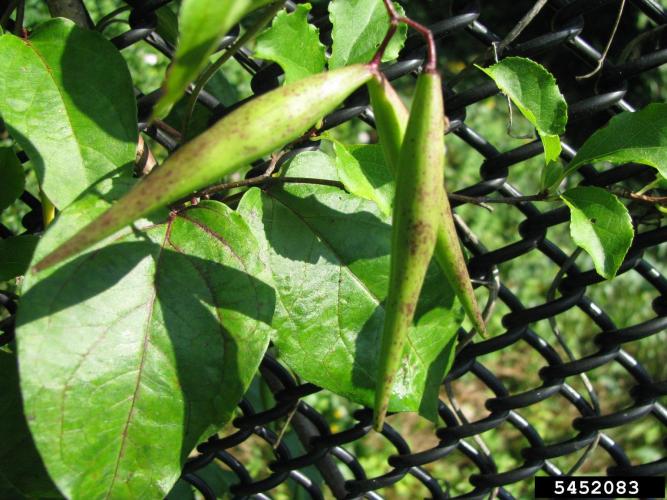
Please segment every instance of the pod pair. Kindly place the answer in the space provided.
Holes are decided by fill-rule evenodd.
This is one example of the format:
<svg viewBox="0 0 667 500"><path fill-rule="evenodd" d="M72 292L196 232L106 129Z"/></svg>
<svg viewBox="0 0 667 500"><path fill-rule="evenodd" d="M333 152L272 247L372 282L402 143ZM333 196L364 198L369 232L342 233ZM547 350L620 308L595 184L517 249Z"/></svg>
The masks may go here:
<svg viewBox="0 0 667 500"><path fill-rule="evenodd" d="M264 94L250 101L228 115L208 130L180 148L161 165L140 181L122 198L98 218L94 220L34 266L36 272L62 261L82 251L142 217L206 186L297 139L326 115L335 109L353 92L369 80L376 70L369 65L352 65L306 78Z"/></svg>
<svg viewBox="0 0 667 500"><path fill-rule="evenodd" d="M427 68L418 78L412 109L410 113L388 81L382 75L367 82L377 129L387 164L396 178L390 280L390 289L387 297L376 394L374 428L381 431L387 410L394 378L402 359L404 345L414 317L414 313L424 279L431 259L434 254L438 265L453 288L477 331L483 333L485 328L474 294L456 232L451 210L444 186L444 172L445 152L444 141L445 123L441 79L437 71Z"/></svg>

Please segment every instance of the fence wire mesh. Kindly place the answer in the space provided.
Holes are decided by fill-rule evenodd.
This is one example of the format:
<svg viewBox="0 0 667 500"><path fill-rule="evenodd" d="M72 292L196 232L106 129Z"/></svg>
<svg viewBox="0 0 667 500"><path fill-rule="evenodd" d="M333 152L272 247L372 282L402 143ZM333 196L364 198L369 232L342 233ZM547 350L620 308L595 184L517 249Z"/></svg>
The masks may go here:
<svg viewBox="0 0 667 500"><path fill-rule="evenodd" d="M424 429L408 418L390 418L380 438L371 434L371 411L362 408L345 420L335 412L324 415L307 402L322 389L298 380L276 359L268 354L261 365L259 385L270 390L272 397L246 398L239 403L239 415L228 429L200 444L183 469L182 478L206 498L217 498L201 470L215 460L236 476L230 491L236 498L271 498L285 482L292 497L380 498L384 495L444 498L516 498L530 490L513 488L539 474L557 475L584 470L611 475L664 475L667 471L664 398L667 394L667 372L640 362L648 350L659 349L667 322L667 282L659 267L667 232L650 208L636 206L633 215L638 234L616 280L606 283L584 259L553 241L552 234L567 228L569 213L565 207L551 209L522 199L523 193L508 177L543 151L539 139L503 150L468 123L470 115L499 92L493 82L481 78L469 67L449 72L444 89L450 132L482 157L477 176L455 194L476 197L494 195L515 199L497 210L511 211L512 227L505 227L502 244L483 231L472 232L470 219L476 212L466 209L461 197L453 199L460 236L470 254L469 272L500 320L488 339L473 341L460 351L444 383L439 409L441 427ZM433 30L443 55L453 45L466 48L460 57L486 64L498 56L518 55L537 59L555 74L569 104L569 121L562 157L569 161L585 138L617 112L634 110L660 97L659 67L667 61L667 10L654 0L628 0L612 50L595 76L583 80L577 76L598 66L621 3L617 0L482 1L420 1L413 2L430 13L425 22ZM121 50L143 41L171 59L175 48L158 34L156 10L170 0L132 0L128 30L111 40ZM655 175L649 167L630 164L605 168L583 167L576 182L586 185L623 188L645 185ZM279 85L280 67L253 59L251 50L241 49L235 58L250 75L253 93L262 93ZM391 80L415 74L423 62L424 48L418 36L409 39L398 61L383 68ZM360 91L324 121L325 129L356 119L374 125L366 96ZM145 124L158 92L138 95L140 128L169 151L177 146L179 140L166 129ZM537 254L546 265L523 275L539 283L541 293L526 300L512 271ZM28 234L42 231L40 202L26 190L19 201L30 209L21 222ZM3 345L13 339L13 319L18 299L9 292L0 292L0 304L9 315L1 324ZM657 447L644 454L627 447L639 428L658 433ZM331 42L326 2L318 2L310 15L324 42ZM516 40L507 45L506 35L529 10L539 3L547 3ZM643 282L643 311L629 311L620 306L638 280ZM218 118L231 110L205 91L198 100ZM394 452L370 473L366 454L387 446ZM262 467L248 468L249 450L264 448ZM571 324L589 325L573 353ZM239 34L238 28L226 37L219 49L230 46ZM400 484L410 480L424 486L401 491ZM451 485L451 469L458 469L464 479ZM0 224L0 237L10 237L13 231ZM281 440L280 431L287 426L292 438ZM293 148L288 157L315 145ZM249 175L261 173L265 165L259 164ZM501 430L503 439L488 439ZM585 375L597 373L594 384ZM590 469L591 460L603 470Z"/></svg>

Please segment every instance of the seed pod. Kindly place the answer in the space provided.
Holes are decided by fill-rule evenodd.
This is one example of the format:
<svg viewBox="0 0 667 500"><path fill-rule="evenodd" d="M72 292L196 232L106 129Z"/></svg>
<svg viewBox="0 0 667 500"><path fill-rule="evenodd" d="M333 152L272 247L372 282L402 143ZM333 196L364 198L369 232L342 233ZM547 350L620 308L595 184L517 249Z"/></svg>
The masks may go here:
<svg viewBox="0 0 667 500"><path fill-rule="evenodd" d="M396 177L397 164L409 117L409 112L400 97L385 76L380 73L367 82L367 86L369 93L371 105L374 114L376 127L387 165Z"/></svg>
<svg viewBox="0 0 667 500"><path fill-rule="evenodd" d="M444 197L442 223L438 230L434 254L436 261L450 284L455 290L457 296L476 331L484 336L485 330L485 325L475 297L463 254L460 247L452 216L448 198ZM386 162L392 173L396 175L397 163L401 146L408 120L408 111L401 99L386 78L375 77L369 81L367 85L375 118L376 126L383 149Z"/></svg>
<svg viewBox="0 0 667 500"><path fill-rule="evenodd" d="M440 77L436 71L425 71L419 76L412 108L398 162L392 231L392 240L389 291L387 297L375 402L374 428L381 431L387 410L394 378L400 364L407 335L411 326L424 279L435 247L437 231L440 224L441 210L445 195L443 180L444 171L444 113Z"/></svg>
<svg viewBox="0 0 667 500"><path fill-rule="evenodd" d="M259 96L228 115L212 127L179 149L162 165L154 170L106 212L85 227L35 266L36 271L49 267L80 252L143 216L208 185L300 137L372 76L372 67L365 65L354 65L328 72L317 74Z"/></svg>

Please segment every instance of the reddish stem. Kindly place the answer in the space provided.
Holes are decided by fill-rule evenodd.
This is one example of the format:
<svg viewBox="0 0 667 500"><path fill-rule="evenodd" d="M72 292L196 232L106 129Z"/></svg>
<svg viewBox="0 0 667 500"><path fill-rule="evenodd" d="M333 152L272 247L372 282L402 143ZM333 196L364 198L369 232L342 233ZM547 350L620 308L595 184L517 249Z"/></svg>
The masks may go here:
<svg viewBox="0 0 667 500"><path fill-rule="evenodd" d="M404 23L411 27L420 33L426 39L428 53L427 56L427 61L423 71L431 73L437 72L437 54L434 37L431 31L425 26L407 17L399 17L399 21Z"/></svg>
<svg viewBox="0 0 667 500"><path fill-rule="evenodd" d="M435 42L432 32L425 26L409 18L399 15L394 6L392 0L383 0L386 9L390 18L390 25L387 34L379 47L370 64L373 69L378 70L383 55L390 41L397 29L399 21L411 27L417 31L425 38L427 45L427 60L423 70L429 73L433 73L437 71L437 58Z"/></svg>
<svg viewBox="0 0 667 500"><path fill-rule="evenodd" d="M381 60L387 47L396 31L398 26L398 20L392 18L390 21L391 24L388 30L386 35L369 65L374 69L378 70L381 63Z"/></svg>

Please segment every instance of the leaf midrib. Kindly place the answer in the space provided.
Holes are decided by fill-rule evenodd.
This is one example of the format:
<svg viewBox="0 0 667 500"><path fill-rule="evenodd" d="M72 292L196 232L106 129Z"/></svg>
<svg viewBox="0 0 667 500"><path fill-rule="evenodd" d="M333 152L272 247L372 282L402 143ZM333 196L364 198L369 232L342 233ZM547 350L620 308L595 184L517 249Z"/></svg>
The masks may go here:
<svg viewBox="0 0 667 500"><path fill-rule="evenodd" d="M85 175L85 163L83 157L83 153L77 136L75 132L71 115L69 110L66 104L65 97L60 88L53 74L50 66L41 52L37 48L37 47L28 40L21 38L20 40L30 49L31 49L38 58L49 76L60 98L70 130L78 151L79 163L83 168Z"/></svg>
<svg viewBox="0 0 667 500"><path fill-rule="evenodd" d="M168 221L163 241L157 256L156 255L155 270L153 277L154 282L153 293L151 299L147 305L147 318L144 330L144 337L142 345L142 351L134 391L131 400L131 404L121 437L121 446L117 457L113 475L105 496L105 500L109 498L113 490L114 485L117 479L121 460L126 449L129 426L135 410L142 378L150 336L150 325L152 320L154 307L157 297L157 286L156 282L160 261L166 244L169 238L173 222L173 220Z"/></svg>

